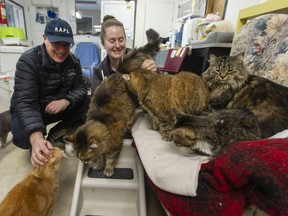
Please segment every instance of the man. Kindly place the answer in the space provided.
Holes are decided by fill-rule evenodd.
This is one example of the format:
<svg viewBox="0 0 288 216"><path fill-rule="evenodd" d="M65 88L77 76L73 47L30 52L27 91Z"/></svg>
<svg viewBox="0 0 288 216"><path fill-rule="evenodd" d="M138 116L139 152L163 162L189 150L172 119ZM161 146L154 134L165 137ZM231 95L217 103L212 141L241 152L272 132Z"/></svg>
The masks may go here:
<svg viewBox="0 0 288 216"><path fill-rule="evenodd" d="M47 23L43 37L44 43L29 50L22 54L19 59L16 66L14 92L11 100L11 104L13 143L20 148L31 150L31 164L37 167L45 164L48 160L42 154L51 155L53 147L51 143L45 139L47 125L61 120L60 124L65 125L70 125L76 123L84 123L90 100L87 94L87 87L83 78L82 72L79 60L69 51L74 43L72 30L69 24L65 21L61 19L55 19Z"/></svg>

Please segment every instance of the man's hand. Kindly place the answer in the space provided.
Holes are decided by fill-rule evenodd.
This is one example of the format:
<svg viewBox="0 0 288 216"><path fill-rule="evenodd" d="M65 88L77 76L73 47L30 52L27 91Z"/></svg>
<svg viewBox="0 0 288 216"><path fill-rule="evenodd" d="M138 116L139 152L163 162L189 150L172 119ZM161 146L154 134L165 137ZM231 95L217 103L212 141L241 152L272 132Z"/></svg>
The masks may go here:
<svg viewBox="0 0 288 216"><path fill-rule="evenodd" d="M144 61L141 66L142 69L145 69L155 72L157 71L157 66L154 60L152 59L148 59L144 60Z"/></svg>
<svg viewBox="0 0 288 216"><path fill-rule="evenodd" d="M65 99L61 99L59 100L53 101L48 104L45 109L45 112L49 114L56 114L66 109L70 104L71 103L67 100Z"/></svg>
<svg viewBox="0 0 288 216"><path fill-rule="evenodd" d="M44 135L40 132L34 132L30 137L30 142L32 146L31 155L31 162L33 166L37 167L42 166L46 163L48 162L48 160L43 154L43 153L49 156L51 156L52 155L53 145L42 136Z"/></svg>

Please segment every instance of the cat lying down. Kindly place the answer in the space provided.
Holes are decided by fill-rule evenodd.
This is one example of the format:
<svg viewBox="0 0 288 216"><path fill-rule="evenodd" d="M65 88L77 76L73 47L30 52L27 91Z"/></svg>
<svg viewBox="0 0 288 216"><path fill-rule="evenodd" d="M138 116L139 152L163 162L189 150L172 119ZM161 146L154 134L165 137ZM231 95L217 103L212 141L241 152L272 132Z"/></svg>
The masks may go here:
<svg viewBox="0 0 288 216"><path fill-rule="evenodd" d="M190 115L182 113L175 109L174 112L177 118L177 121L172 131L172 139L176 145L183 151L190 153L195 153L216 157L224 147L236 141L253 140L260 139L260 127L256 116L250 111L242 109L224 109L216 111L207 112L200 115Z"/></svg>
<svg viewBox="0 0 288 216"><path fill-rule="evenodd" d="M20 182L13 188L9 192L0 204L0 215L3 216L52 216L53 212L54 205L57 195L57 189L58 185L57 176L61 163L61 161L64 155L62 151L55 146L53 154L45 165L35 168L28 175L25 179Z"/></svg>
<svg viewBox="0 0 288 216"><path fill-rule="evenodd" d="M162 135L162 139L167 141L171 140L170 133L175 123L176 118L172 108L176 108L182 112L186 113L195 114L200 113L207 108L209 100L209 93L207 88L200 76L190 72L181 72L175 75L166 75L154 73L150 71L142 69L132 71L128 74L123 74L122 76L126 81L129 91L136 95L141 107L149 113L155 124L151 127L155 130L159 129Z"/></svg>

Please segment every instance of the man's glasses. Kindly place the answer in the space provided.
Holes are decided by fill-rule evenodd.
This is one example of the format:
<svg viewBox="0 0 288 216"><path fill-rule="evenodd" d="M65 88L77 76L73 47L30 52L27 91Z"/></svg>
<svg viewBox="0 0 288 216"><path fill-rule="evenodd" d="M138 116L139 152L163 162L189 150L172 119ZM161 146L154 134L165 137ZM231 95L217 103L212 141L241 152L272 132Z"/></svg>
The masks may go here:
<svg viewBox="0 0 288 216"><path fill-rule="evenodd" d="M55 49L62 49L60 48L66 49L70 49L74 46L73 45L68 43L62 42L50 42L52 47Z"/></svg>

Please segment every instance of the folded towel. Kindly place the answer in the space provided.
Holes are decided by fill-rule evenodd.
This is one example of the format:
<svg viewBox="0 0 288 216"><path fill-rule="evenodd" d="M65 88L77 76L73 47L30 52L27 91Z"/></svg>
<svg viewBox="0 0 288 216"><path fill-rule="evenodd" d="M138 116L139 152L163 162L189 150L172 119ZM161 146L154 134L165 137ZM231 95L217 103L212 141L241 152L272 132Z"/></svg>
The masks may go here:
<svg viewBox="0 0 288 216"><path fill-rule="evenodd" d="M202 156L182 153L179 148L176 147L173 142L167 142L162 140L159 132L150 129L151 125L151 119L149 115L138 111L135 122L131 130L134 141L145 170L155 185L163 190L176 194L188 196L196 196L196 192L198 183L198 176L201 165L204 160L208 160L206 156Z"/></svg>

